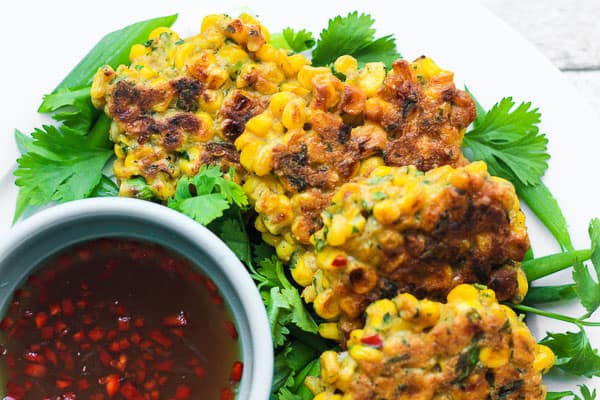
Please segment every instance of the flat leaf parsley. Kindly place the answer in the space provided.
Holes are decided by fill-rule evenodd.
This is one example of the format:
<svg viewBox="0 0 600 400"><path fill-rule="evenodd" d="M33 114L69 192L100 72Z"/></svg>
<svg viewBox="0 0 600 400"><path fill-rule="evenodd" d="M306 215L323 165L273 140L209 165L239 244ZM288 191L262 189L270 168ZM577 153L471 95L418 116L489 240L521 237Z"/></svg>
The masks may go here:
<svg viewBox="0 0 600 400"><path fill-rule="evenodd" d="M22 199L30 205L42 205L55 201L60 203L74 200L90 196L96 186L100 183L103 167L112 155L112 150L94 146L89 143L88 138L68 131L63 131L53 126L46 125L32 133L33 140L28 142L19 131L21 143L29 150L17 160L18 167L14 174L17 176L16 184L20 187ZM18 218L23 210L18 210L14 218Z"/></svg>
<svg viewBox="0 0 600 400"><path fill-rule="evenodd" d="M538 183L540 177L544 175L549 157L547 150L547 139L545 135L540 133L537 125L540 121L540 114L537 108L531 110L531 103L522 103L514 109L515 102L509 97L503 99L489 110L473 129L465 134L464 143L474 159L485 160L491 173L513 181L518 180L525 185L533 185Z"/></svg>
<svg viewBox="0 0 600 400"><path fill-rule="evenodd" d="M195 176L191 177L184 176L178 181L175 194L173 198L169 199L168 206L189 216L201 224L206 225L222 216L224 211L228 209L233 203L239 207L244 207L248 205L248 200L242 188L234 182L223 177L218 166L202 166L199 172ZM230 174L230 180L233 175L232 170Z"/></svg>

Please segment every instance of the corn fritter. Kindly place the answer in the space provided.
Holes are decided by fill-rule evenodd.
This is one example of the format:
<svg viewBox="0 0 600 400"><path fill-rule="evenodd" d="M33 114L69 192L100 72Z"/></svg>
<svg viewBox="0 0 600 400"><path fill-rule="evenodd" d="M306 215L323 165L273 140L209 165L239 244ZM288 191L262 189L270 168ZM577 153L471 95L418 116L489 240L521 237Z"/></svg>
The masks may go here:
<svg viewBox="0 0 600 400"><path fill-rule="evenodd" d="M374 302L366 310L367 317L365 327L352 331L346 352L325 351L320 357L321 369L320 377L308 377L305 382L315 395L315 400L356 400L379 399L395 400L460 399L470 400L481 399L545 399L546 390L541 377L554 363L554 353L545 346L537 344L523 321L509 308L498 303L492 290L462 283L449 293L445 304L427 300L419 300L407 293Z"/></svg>
<svg viewBox="0 0 600 400"><path fill-rule="evenodd" d="M110 134L117 158L113 168L120 185L120 195L135 197L138 193L131 180L142 177L150 187L155 197L164 201L173 195L178 178L183 175L194 176L203 164L221 165L225 171L233 166L238 172L238 180L243 179L244 172L239 166L239 155L232 143L244 130L246 121L264 110L269 103L270 95L280 90L281 86L294 87L299 69L309 62L303 55L288 55L286 51L273 48L268 42L269 34L265 27L248 14L242 14L237 20L224 15L210 15L203 20L199 34L183 40L170 28L158 28L150 34L147 43L133 46L130 52L131 66L120 65L115 71L109 66L102 67L95 76L91 92L93 104L113 119Z"/></svg>
<svg viewBox="0 0 600 400"><path fill-rule="evenodd" d="M298 254L292 261L291 273L296 282L305 287L302 295L306 301L313 302L316 313L326 319L339 321L344 334L355 328L368 304L380 298L388 298L404 292L437 300L443 300L452 288L462 283L482 283L495 290L500 300L521 301L527 291L527 282L519 263L529 246L524 220L513 186L503 179L490 176L483 161L457 168L441 167L424 173L413 167L377 167L367 176L357 178L341 186L335 193L323 214L324 226L311 237L314 246Z"/></svg>

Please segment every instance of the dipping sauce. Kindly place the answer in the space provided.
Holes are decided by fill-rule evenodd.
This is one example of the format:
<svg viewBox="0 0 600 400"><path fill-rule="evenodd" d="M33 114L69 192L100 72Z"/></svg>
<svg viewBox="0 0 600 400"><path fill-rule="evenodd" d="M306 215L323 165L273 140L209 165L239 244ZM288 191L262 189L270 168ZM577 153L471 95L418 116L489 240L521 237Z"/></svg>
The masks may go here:
<svg viewBox="0 0 600 400"><path fill-rule="evenodd" d="M102 239L73 246L43 264L15 294L0 325L0 375L9 378L0 392L13 399L124 399L131 400L178 399L233 399L242 374L243 365L240 361L240 349L237 331L226 305L215 284L184 258L157 245L125 239Z"/></svg>

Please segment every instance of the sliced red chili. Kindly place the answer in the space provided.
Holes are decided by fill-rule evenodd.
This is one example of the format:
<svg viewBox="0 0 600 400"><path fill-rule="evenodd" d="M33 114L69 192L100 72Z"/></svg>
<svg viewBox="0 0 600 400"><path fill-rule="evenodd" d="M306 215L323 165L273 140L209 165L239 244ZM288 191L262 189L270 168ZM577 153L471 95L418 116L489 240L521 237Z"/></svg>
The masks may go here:
<svg viewBox="0 0 600 400"><path fill-rule="evenodd" d="M380 348L382 347L382 342L380 336L376 334L373 335L361 338L361 343L371 346L371 347Z"/></svg>
<svg viewBox="0 0 600 400"><path fill-rule="evenodd" d="M243 363L238 361L235 361L233 365L230 376L230 379L235 382L240 382L242 377L243 369Z"/></svg>

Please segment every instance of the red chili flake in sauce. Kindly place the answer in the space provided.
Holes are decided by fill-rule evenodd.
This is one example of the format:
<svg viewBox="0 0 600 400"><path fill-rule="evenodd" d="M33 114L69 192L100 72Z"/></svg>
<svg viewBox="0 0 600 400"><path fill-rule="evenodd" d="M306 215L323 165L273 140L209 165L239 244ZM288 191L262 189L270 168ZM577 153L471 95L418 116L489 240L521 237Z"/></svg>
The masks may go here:
<svg viewBox="0 0 600 400"><path fill-rule="evenodd" d="M101 239L71 248L42 265L38 272L30 276L24 286L16 291L0 323L0 374L9 378L1 390L14 400L36 399L147 400L169 399L182 400L203 398L233 400L236 388L242 378L243 363L235 360L239 357L238 332L216 285L186 260L160 246L124 239Z"/></svg>

